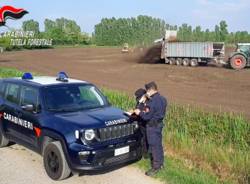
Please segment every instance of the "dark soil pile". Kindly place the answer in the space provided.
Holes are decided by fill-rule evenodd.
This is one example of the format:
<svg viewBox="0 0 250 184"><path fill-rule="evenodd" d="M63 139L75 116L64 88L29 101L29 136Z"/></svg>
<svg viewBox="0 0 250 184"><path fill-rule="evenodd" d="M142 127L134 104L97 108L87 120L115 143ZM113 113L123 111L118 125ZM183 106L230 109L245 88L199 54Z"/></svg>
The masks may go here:
<svg viewBox="0 0 250 184"><path fill-rule="evenodd" d="M161 61L161 48L162 48L161 44L156 44L158 45L151 46L151 47L144 50L138 61L138 63L147 63L151 64L160 63Z"/></svg>

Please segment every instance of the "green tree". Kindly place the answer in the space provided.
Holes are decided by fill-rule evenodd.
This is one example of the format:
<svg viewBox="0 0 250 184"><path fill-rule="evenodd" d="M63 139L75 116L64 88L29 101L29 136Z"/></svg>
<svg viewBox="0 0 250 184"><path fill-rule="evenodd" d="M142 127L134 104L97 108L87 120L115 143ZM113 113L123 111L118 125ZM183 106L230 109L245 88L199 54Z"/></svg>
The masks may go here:
<svg viewBox="0 0 250 184"><path fill-rule="evenodd" d="M183 41L192 41L193 39L193 34L192 27L185 23L183 24L182 24L181 28L180 26L177 34L177 36L178 40Z"/></svg>
<svg viewBox="0 0 250 184"><path fill-rule="evenodd" d="M49 32L53 31L54 28L56 28L56 23L53 21L49 19L45 19L44 23L45 29L45 33L49 33Z"/></svg>
<svg viewBox="0 0 250 184"><path fill-rule="evenodd" d="M220 41L226 41L226 38L228 34L228 30L227 29L228 25L227 25L226 21L221 21L220 24L219 28L220 27L219 31L220 33Z"/></svg>
<svg viewBox="0 0 250 184"><path fill-rule="evenodd" d="M71 20L64 18L59 18L55 20L55 21L47 19L44 21L45 29L45 35L48 37L53 39L56 45L57 44L82 44L89 43L89 37L87 38L86 34L81 33L81 29L79 25L73 20Z"/></svg>
<svg viewBox="0 0 250 184"><path fill-rule="evenodd" d="M210 41L211 39L211 34L209 29L206 29L204 33L204 40L202 41Z"/></svg>
<svg viewBox="0 0 250 184"><path fill-rule="evenodd" d="M164 20L159 19L148 16L141 15L135 18L121 18L117 19L113 17L109 19L106 18L102 19L100 23L95 26L94 38L97 45L123 45L124 43L128 43L131 45L140 45L145 46L151 44L156 39L164 36L165 31L167 26Z"/></svg>
<svg viewBox="0 0 250 184"><path fill-rule="evenodd" d="M38 32L39 34L39 23L38 22L33 20L33 19L25 21L24 21L22 25L22 29L25 31L32 31L37 34Z"/></svg>
<svg viewBox="0 0 250 184"><path fill-rule="evenodd" d="M215 29L213 41L221 41L221 37L219 36L221 36L220 32L220 28L217 24L215 27Z"/></svg>
<svg viewBox="0 0 250 184"><path fill-rule="evenodd" d="M197 26L193 31L193 36L192 41L203 41L204 40L203 35L203 33L201 29L201 26Z"/></svg>

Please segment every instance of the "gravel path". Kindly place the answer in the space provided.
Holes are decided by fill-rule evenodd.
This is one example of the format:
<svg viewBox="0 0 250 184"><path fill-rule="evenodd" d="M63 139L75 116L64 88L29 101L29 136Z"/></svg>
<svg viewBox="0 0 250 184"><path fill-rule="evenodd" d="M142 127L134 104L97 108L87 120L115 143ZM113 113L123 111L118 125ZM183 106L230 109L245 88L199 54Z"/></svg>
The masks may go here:
<svg viewBox="0 0 250 184"><path fill-rule="evenodd" d="M149 177L145 176L143 172L136 168L132 166L125 167L106 174L98 175L87 175L81 176L75 175L71 177L64 181L56 182L50 179L46 174L43 168L42 157L39 155L21 146L17 145L13 145L10 147L0 149L0 184L54 184L58 183L63 184L121 184L158 184L162 183L158 181Z"/></svg>

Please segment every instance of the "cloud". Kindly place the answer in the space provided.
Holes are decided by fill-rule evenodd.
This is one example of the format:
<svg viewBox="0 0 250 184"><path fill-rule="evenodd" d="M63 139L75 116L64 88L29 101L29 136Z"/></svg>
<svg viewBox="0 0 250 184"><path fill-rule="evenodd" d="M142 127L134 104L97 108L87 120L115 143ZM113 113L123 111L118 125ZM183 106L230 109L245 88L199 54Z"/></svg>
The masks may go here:
<svg viewBox="0 0 250 184"><path fill-rule="evenodd" d="M248 11L250 7L250 0L243 0L235 1L213 0L197 0L200 7L201 8L206 12L211 10L212 12L219 13L239 13L243 11Z"/></svg>
<svg viewBox="0 0 250 184"><path fill-rule="evenodd" d="M196 19L197 24L198 23L204 23L204 22L211 25L212 24L217 24L220 20L225 20L233 27L237 25L237 27L241 29L246 29L246 27L249 31L249 24L243 21L248 17L250 17L250 11L249 13L250 5L250 0L240 0L236 1L228 0L196 0L197 2L197 7L192 11L192 15L194 19Z"/></svg>
<svg viewBox="0 0 250 184"><path fill-rule="evenodd" d="M250 1L248 0L230 1L214 0L197 0L198 2L198 9L193 10L193 14L198 15L204 15L209 18L216 17L218 16L218 14L226 16L232 16L232 14L237 13L241 13L249 10L250 6Z"/></svg>

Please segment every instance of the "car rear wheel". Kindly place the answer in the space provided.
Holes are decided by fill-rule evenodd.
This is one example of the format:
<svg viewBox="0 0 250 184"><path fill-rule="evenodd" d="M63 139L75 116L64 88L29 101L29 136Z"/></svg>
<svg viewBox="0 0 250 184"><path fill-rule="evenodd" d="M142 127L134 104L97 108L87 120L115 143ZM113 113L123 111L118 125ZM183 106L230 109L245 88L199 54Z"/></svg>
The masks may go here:
<svg viewBox="0 0 250 184"><path fill-rule="evenodd" d="M233 69L238 70L240 70L246 67L247 61L246 63L246 58L244 56L240 55L237 55L233 56L230 60L230 65Z"/></svg>
<svg viewBox="0 0 250 184"><path fill-rule="evenodd" d="M0 148L5 147L9 144L9 140L5 137L0 127Z"/></svg>
<svg viewBox="0 0 250 184"><path fill-rule="evenodd" d="M65 156L60 142L58 141L56 142L52 142L47 145L46 146L44 152L43 159L44 165L46 172L51 179L56 180L61 180L65 179L69 177L71 173L71 171L65 158Z"/></svg>

